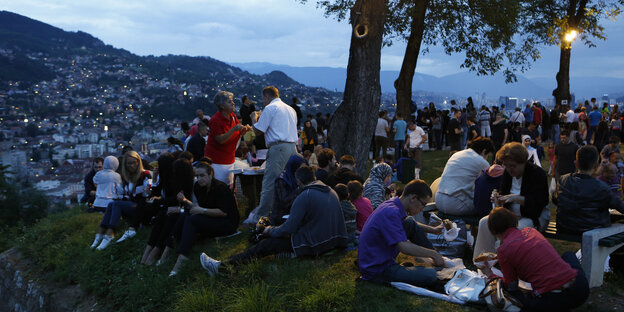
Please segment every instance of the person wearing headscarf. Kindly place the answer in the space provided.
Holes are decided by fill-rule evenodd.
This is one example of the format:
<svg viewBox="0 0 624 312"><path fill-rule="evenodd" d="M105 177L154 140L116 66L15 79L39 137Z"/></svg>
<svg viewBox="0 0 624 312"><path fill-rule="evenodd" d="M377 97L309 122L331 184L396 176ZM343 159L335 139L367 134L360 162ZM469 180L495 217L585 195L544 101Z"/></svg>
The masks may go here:
<svg viewBox="0 0 624 312"><path fill-rule="evenodd" d="M371 201L373 209L376 209L381 203L385 201L385 191L387 186L389 186L392 176L393 172L391 167L387 164L383 163L379 163L372 168L370 172L369 177L364 184L363 196L367 198Z"/></svg>
<svg viewBox="0 0 624 312"><path fill-rule="evenodd" d="M522 141L523 145L527 148L529 157L528 158L528 162L532 163L540 167L541 167L541 163L538 158L537 149L536 149L530 145L531 141L531 137L528 135L523 135L522 137Z"/></svg>
<svg viewBox="0 0 624 312"><path fill-rule="evenodd" d="M481 171L481 172L474 182L474 215L481 217L487 216L492 208L491 198L490 200L493 189L500 190L504 171L504 167L498 164L494 164L488 168Z"/></svg>
<svg viewBox="0 0 624 312"><path fill-rule="evenodd" d="M291 155L286 165L285 169L275 181L275 194L273 207L271 211L270 217L272 225L281 225L284 221L283 216L289 214L292 204L298 193L298 186L295 174L296 170L302 165L307 163L304 157L299 154Z"/></svg>

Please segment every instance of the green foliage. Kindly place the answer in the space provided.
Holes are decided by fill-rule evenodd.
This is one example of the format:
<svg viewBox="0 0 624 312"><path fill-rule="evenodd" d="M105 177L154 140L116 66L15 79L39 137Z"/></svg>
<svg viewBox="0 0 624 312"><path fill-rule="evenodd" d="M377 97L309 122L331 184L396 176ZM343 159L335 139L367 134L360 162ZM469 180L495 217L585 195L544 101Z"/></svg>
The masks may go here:
<svg viewBox="0 0 624 312"><path fill-rule="evenodd" d="M9 166L0 165L0 226L14 227L21 223L29 225L46 216L49 204L48 199L43 193L31 187L24 187L12 178L8 176L9 170Z"/></svg>

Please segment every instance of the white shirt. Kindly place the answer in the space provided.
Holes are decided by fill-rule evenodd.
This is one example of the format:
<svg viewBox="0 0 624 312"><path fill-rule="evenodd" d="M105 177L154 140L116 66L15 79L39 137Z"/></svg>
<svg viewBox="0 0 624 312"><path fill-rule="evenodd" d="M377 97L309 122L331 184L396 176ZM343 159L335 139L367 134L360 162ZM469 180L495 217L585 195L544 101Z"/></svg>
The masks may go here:
<svg viewBox="0 0 624 312"><path fill-rule="evenodd" d="M389 126L387 120L386 120L382 118L378 118L378 120L375 131L375 136L387 137L386 127L387 129Z"/></svg>
<svg viewBox="0 0 624 312"><path fill-rule="evenodd" d="M422 148L422 143L424 143L425 132L424 131L421 127L417 126L416 125L416 129L413 131L408 131L409 143L408 149L409 148ZM419 146L415 144L419 142Z"/></svg>
<svg viewBox="0 0 624 312"><path fill-rule="evenodd" d="M259 121L253 126L258 130L264 132L266 145L269 146L281 141L282 142L287 142L296 143L298 139L297 132L297 118L295 110L283 102L278 98L276 98L267 105L260 116Z"/></svg>
<svg viewBox="0 0 624 312"><path fill-rule="evenodd" d="M576 115L573 110L570 109L570 110L566 112L565 117L566 115L566 123L570 123L578 121Z"/></svg>
<svg viewBox="0 0 624 312"><path fill-rule="evenodd" d="M454 153L447 162L443 171L438 189L438 192L452 196L463 191L470 198L474 198L474 182L481 171L489 167L489 163L480 155L470 148Z"/></svg>
<svg viewBox="0 0 624 312"><path fill-rule="evenodd" d="M514 194L519 195L521 191L521 187L523 178L522 177L518 178L512 177L512 184L510 190L510 194ZM511 204L511 211L517 216L521 216L520 204L516 203L512 203L514 204Z"/></svg>
<svg viewBox="0 0 624 312"><path fill-rule="evenodd" d="M513 123L517 122L521 123L521 124L525 122L525 118L522 112L520 111L516 111L513 113L512 114L510 118L510 121Z"/></svg>

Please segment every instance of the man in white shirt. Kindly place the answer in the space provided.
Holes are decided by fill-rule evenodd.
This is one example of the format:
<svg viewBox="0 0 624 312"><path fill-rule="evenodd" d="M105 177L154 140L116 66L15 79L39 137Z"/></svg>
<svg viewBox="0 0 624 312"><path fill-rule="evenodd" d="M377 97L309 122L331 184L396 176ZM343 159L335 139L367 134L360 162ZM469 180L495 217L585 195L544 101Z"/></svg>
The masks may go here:
<svg viewBox="0 0 624 312"><path fill-rule="evenodd" d="M387 111L380 111L375 131L375 139L374 137L375 148L373 154L373 159L377 159L379 155L379 150L381 147L383 156L385 160L387 153L387 143L388 139L387 135L389 131L389 125L387 120L385 119L387 115Z"/></svg>
<svg viewBox="0 0 624 312"><path fill-rule="evenodd" d="M522 126L524 125L525 119L524 115L521 111L520 107L516 107L515 111L511 115L509 119L511 123L515 123L518 122Z"/></svg>
<svg viewBox="0 0 624 312"><path fill-rule="evenodd" d="M251 220L255 223L263 216L268 216L273 205L275 181L283 170L290 156L296 153L296 143L298 139L297 132L297 118L295 110L287 104L281 101L277 88L271 86L263 88L262 95L262 99L265 107L259 118L256 116L257 122L253 125L256 131L264 133L266 143L268 150L266 161L266 165L263 178L260 204L257 211Z"/></svg>
<svg viewBox="0 0 624 312"><path fill-rule="evenodd" d="M565 115L566 119L566 123L568 124L579 121L578 120L578 115L570 108L572 107L568 105L568 110Z"/></svg>
<svg viewBox="0 0 624 312"><path fill-rule="evenodd" d="M423 129L412 122L408 122L408 134L405 146L409 153L410 157L416 161L415 168L415 178L419 180L419 173L422 166L422 159L421 155L423 144L427 139L427 135Z"/></svg>
<svg viewBox="0 0 624 312"><path fill-rule="evenodd" d="M203 120L209 121L210 119L210 117L205 115L201 109L197 109L196 112L196 116L197 116L193 121L192 123L195 125L199 124L200 121Z"/></svg>
<svg viewBox="0 0 624 312"><path fill-rule="evenodd" d="M476 214L474 207L474 186L476 178L482 170L489 168L489 164L487 160L488 154L493 153L494 149L492 141L488 138L477 138L472 143L469 148L455 153L448 160L443 171L435 198L437 208L444 213L459 216Z"/></svg>

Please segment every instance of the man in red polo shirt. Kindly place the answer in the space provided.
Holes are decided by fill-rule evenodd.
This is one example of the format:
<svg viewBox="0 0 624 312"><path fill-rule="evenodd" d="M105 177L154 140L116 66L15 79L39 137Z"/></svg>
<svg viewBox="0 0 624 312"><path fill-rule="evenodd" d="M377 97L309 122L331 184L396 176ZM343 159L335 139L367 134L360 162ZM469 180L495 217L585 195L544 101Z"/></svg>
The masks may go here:
<svg viewBox="0 0 624 312"><path fill-rule="evenodd" d="M209 157L213 160L214 177L230 186L233 184L233 174L231 170L233 167L236 149L242 135L251 129L251 126L242 126L234 113L234 108L233 93L225 91L219 91L214 98L214 102L219 111L209 120L209 136L205 148L205 156Z"/></svg>

